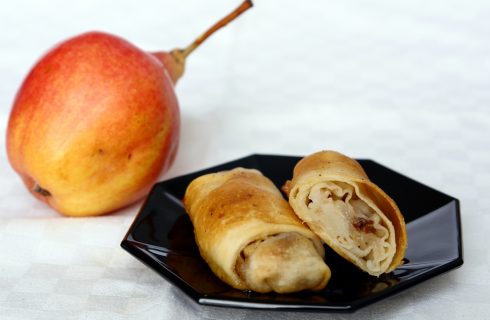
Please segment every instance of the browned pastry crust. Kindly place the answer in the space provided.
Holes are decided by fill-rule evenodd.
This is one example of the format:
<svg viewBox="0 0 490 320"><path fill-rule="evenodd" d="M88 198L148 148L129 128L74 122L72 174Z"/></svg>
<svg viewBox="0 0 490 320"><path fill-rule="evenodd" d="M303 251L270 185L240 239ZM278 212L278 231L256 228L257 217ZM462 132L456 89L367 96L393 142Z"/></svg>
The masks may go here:
<svg viewBox="0 0 490 320"><path fill-rule="evenodd" d="M292 292L306 289L319 290L325 286L330 277L330 271L323 261L324 252L320 239L299 220L274 184L257 170L238 168L233 170L204 175L191 182L187 189L184 199L185 208L194 226L195 238L202 256L216 275L222 280L237 289L248 289L260 292L274 291L279 292ZM281 268L288 269L300 263L302 259L293 259L296 254L304 258L306 251L311 252L305 255L311 257L312 263L320 269L315 277L304 280L300 270L290 275L281 274ZM266 265L268 260L276 266ZM295 253L295 246L302 252ZM293 276L292 280L287 277ZM309 241L301 240L305 238Z"/></svg>
<svg viewBox="0 0 490 320"><path fill-rule="evenodd" d="M306 157L299 161L294 169L292 180L285 183L283 189L288 195L290 204L297 215L324 241L340 255L368 273L378 276L382 273L391 271L402 263L407 245L407 237L404 219L396 203L382 190L370 180L361 166L357 161L335 151L321 151ZM371 253L363 258L361 253L356 256L355 251L369 250L364 247L370 240L374 247L382 242L373 240L377 234L386 238L382 244L387 255L377 266ZM367 243L352 249L348 249L361 238ZM350 233L347 240L343 238L347 229ZM336 226L344 228L336 233Z"/></svg>

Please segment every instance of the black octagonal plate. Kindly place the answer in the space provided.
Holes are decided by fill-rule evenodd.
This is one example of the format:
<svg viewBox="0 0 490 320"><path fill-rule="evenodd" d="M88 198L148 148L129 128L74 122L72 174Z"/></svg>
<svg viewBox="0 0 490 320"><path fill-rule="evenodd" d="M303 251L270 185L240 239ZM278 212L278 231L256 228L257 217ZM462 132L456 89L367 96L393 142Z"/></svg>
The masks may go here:
<svg viewBox="0 0 490 320"><path fill-rule="evenodd" d="M365 274L338 256L330 249L326 248L326 260L332 272L332 277L326 288L319 292L303 292L292 294L261 294L236 290L221 282L210 270L200 256L194 240L193 227L183 208L181 201L188 183L202 174L241 167L258 169L279 187L292 176L292 170L300 157L265 155L253 155L204 170L158 183L154 187L121 244L123 248L178 287L198 303L219 306L284 310L309 311L353 311L363 306L388 297L413 285L462 265L462 246L460 217L458 200L433 189L395 172L371 160L359 160L371 180L377 184L395 200L406 218L409 243L404 264L393 272L377 278Z"/></svg>

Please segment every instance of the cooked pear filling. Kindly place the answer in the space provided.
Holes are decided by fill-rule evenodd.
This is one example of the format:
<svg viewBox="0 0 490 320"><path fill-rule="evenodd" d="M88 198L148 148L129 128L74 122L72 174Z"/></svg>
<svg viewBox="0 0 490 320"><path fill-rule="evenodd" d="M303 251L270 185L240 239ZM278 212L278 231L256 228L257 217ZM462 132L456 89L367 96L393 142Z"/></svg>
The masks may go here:
<svg viewBox="0 0 490 320"><path fill-rule="evenodd" d="M387 227L390 223L387 218L377 213L379 209L371 207L364 201L358 197L353 186L342 182L322 182L314 185L311 189L305 203L309 210L313 212L313 219L318 221L332 242L344 249L344 253L367 267L374 274L379 274L390 265L396 246L392 227Z"/></svg>
<svg viewBox="0 0 490 320"><path fill-rule="evenodd" d="M263 240L254 242L245 247L242 251L236 267L239 275L247 284L250 289L259 292L267 292L272 290L279 293L284 293L308 289L312 289L325 283L329 279L330 272L311 240L295 232L287 232L271 236Z"/></svg>

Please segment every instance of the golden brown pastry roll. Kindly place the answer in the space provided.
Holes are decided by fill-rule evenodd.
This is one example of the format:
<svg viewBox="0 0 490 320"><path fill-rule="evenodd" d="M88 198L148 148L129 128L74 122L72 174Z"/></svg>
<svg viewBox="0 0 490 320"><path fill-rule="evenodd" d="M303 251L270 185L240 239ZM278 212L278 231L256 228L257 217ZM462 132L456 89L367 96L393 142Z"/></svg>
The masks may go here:
<svg viewBox="0 0 490 320"><path fill-rule="evenodd" d="M294 169L292 180L287 182L283 189L288 193L290 205L298 216L302 220L324 241L340 255L371 275L377 276L393 270L402 263L407 244L406 229L404 219L395 202L382 190L370 180L358 162L346 156L334 151L322 151L306 157L299 161Z"/></svg>
<svg viewBox="0 0 490 320"><path fill-rule="evenodd" d="M186 191L184 199L185 208L190 217L194 227L195 238L201 255L216 275L223 281L235 288L243 290L251 290L263 293L272 291L284 293L306 290L320 290L326 285L330 277L330 270L323 260L324 250L320 239L299 220L274 184L257 170L237 168L232 170L204 175L192 181Z"/></svg>

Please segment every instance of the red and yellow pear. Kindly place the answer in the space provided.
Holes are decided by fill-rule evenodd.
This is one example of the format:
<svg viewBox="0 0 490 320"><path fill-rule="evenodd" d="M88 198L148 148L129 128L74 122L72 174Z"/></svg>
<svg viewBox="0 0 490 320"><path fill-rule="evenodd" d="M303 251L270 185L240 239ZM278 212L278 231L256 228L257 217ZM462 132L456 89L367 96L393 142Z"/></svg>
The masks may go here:
<svg viewBox="0 0 490 320"><path fill-rule="evenodd" d="M7 152L10 163L33 195L66 216L94 216L108 213L132 203L145 196L160 174L168 170L175 158L179 142L180 123L178 102L173 87L182 74L187 56L214 32L252 6L251 1L245 1L241 6L220 21L185 49L151 53L142 50L120 37L100 32L89 32L64 41L53 48L38 61L27 76L18 92L10 115L7 132Z"/></svg>

